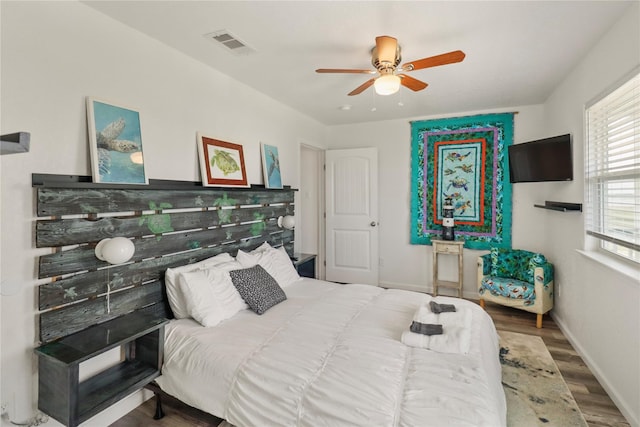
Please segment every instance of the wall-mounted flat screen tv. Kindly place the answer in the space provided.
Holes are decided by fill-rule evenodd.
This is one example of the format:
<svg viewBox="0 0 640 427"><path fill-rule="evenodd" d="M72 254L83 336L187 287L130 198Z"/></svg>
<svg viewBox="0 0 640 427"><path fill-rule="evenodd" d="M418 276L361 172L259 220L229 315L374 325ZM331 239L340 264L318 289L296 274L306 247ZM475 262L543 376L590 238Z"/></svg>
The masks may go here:
<svg viewBox="0 0 640 427"><path fill-rule="evenodd" d="M573 179L571 134L567 134L508 146L510 183L529 182L558 181L569 181Z"/></svg>

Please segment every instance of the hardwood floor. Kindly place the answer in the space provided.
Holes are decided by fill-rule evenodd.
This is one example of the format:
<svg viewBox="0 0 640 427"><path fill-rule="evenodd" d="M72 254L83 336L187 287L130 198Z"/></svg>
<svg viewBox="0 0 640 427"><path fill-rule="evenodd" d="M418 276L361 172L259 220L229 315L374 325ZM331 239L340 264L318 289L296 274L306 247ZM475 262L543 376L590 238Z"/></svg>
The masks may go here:
<svg viewBox="0 0 640 427"><path fill-rule="evenodd" d="M486 309L492 318L498 331L502 330L540 336L545 343L590 427L628 427L628 423L586 365L567 340L550 316L546 315L543 321L543 329L535 328L535 314L486 302ZM216 427L220 420L210 415L206 415L176 401L163 401L165 416L162 420L156 421L152 419L155 409L155 399L151 399L110 426L113 427L140 427L144 426L173 427Z"/></svg>
<svg viewBox="0 0 640 427"><path fill-rule="evenodd" d="M163 398L162 405L165 416L159 420L154 420L153 417L155 413L156 401L154 397L138 407L108 427L214 427L219 425L223 421L214 416L188 406L178 400Z"/></svg>
<svg viewBox="0 0 640 427"><path fill-rule="evenodd" d="M487 302L486 309L492 318L498 331L508 331L540 336L543 340L561 372L583 415L590 427L627 427L629 424L602 387L579 355L573 348L551 317L546 314L543 319L543 329L535 328L536 315L519 310Z"/></svg>

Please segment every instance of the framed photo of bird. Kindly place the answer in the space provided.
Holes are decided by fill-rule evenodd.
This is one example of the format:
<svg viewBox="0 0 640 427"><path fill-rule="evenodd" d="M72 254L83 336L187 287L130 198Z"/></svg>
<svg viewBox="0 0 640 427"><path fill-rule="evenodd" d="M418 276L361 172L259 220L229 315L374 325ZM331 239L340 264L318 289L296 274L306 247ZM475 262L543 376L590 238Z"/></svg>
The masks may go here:
<svg viewBox="0 0 640 427"><path fill-rule="evenodd" d="M93 182L100 183L135 184L149 184L145 171L140 120L139 112L131 109L91 97L87 97L87 107L88 129L92 167Z"/></svg>
<svg viewBox="0 0 640 427"><path fill-rule="evenodd" d="M232 187L249 187L246 171L243 149L242 145L232 143L219 140L205 136L197 132L197 143L200 161L200 167L203 186Z"/></svg>
<svg viewBox="0 0 640 427"><path fill-rule="evenodd" d="M276 188L280 189L283 188L280 165L278 150L276 146L261 143L261 151L265 188Z"/></svg>

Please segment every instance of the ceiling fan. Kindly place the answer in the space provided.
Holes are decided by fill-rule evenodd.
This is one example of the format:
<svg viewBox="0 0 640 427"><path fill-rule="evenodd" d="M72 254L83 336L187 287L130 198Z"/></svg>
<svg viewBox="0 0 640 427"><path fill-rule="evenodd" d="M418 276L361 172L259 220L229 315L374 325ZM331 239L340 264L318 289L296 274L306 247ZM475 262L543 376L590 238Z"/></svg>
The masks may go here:
<svg viewBox="0 0 640 427"><path fill-rule="evenodd" d="M379 76L370 79L349 93L349 96L357 95L373 85L376 92L381 95L389 95L399 91L400 84L416 92L425 89L428 84L403 73L422 69L460 62L465 58L465 54L459 50L421 59L406 63L399 67L401 59L400 48L396 38L388 36L377 36L376 45L372 50L372 64L376 70L340 69L316 69L317 73L379 74Z"/></svg>

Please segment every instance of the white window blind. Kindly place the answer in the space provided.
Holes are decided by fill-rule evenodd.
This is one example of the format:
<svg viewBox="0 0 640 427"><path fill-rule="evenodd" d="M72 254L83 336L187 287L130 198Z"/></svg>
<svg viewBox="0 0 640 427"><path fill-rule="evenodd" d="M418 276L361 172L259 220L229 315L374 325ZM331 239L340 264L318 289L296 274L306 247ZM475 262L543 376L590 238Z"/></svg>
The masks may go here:
<svg viewBox="0 0 640 427"><path fill-rule="evenodd" d="M585 172L586 178L586 230L588 234L600 239L602 248L640 263L640 73L636 70L635 75L609 94L587 107L586 111L588 148Z"/></svg>

